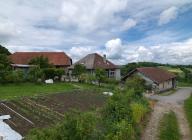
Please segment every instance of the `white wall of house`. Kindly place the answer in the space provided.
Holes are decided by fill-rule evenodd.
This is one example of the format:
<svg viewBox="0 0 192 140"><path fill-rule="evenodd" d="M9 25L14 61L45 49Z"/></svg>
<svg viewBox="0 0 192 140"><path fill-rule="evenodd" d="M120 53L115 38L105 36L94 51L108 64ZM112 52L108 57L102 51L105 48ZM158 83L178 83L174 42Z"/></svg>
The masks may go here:
<svg viewBox="0 0 192 140"><path fill-rule="evenodd" d="M121 78L121 73L120 69L116 69L115 72L115 78L116 80L120 80Z"/></svg>
<svg viewBox="0 0 192 140"><path fill-rule="evenodd" d="M161 83L158 85L159 91L163 91L173 88L173 86L172 79L167 81L166 81L162 83Z"/></svg>
<svg viewBox="0 0 192 140"><path fill-rule="evenodd" d="M116 80L120 80L121 78L121 76L120 69L114 69L110 70L107 70L107 74L109 78L115 78Z"/></svg>

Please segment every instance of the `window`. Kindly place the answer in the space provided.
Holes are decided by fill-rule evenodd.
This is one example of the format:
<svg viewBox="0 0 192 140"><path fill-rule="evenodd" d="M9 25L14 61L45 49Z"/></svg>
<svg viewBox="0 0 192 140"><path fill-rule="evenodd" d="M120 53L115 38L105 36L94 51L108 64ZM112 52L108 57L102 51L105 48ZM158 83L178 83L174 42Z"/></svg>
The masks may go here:
<svg viewBox="0 0 192 140"><path fill-rule="evenodd" d="M114 77L115 75L115 71L110 71L109 73L109 77Z"/></svg>

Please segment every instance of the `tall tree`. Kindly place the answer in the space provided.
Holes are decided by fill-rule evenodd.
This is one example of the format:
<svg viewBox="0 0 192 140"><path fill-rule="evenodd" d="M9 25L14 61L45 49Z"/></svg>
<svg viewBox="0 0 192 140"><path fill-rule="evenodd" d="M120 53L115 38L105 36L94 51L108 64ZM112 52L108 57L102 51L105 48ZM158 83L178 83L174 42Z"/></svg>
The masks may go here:
<svg viewBox="0 0 192 140"><path fill-rule="evenodd" d="M49 62L48 58L43 56L39 56L39 57L34 58L30 60L29 64L32 65L36 65L40 67L41 68L49 68L53 66L49 63Z"/></svg>
<svg viewBox="0 0 192 140"><path fill-rule="evenodd" d="M8 49L4 47L1 45L0 46L0 54L10 55L11 54Z"/></svg>
<svg viewBox="0 0 192 140"><path fill-rule="evenodd" d="M0 54L0 69L6 69L10 67L10 61L7 56L8 55L2 54Z"/></svg>
<svg viewBox="0 0 192 140"><path fill-rule="evenodd" d="M10 61L7 56L8 55L2 54L0 54L0 83L4 83L6 80L5 79L6 75L10 74L9 73L10 67Z"/></svg>

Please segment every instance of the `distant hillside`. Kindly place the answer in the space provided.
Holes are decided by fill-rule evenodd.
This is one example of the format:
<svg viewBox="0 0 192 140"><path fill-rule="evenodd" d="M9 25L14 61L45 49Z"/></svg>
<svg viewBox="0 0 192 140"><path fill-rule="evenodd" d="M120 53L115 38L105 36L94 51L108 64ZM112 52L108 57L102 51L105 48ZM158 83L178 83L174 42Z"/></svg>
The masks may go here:
<svg viewBox="0 0 192 140"><path fill-rule="evenodd" d="M121 72L122 76L126 75L127 73L135 69L135 68L142 67L153 67L164 66L166 65L158 63L150 62L139 62L137 63L129 63L121 67Z"/></svg>

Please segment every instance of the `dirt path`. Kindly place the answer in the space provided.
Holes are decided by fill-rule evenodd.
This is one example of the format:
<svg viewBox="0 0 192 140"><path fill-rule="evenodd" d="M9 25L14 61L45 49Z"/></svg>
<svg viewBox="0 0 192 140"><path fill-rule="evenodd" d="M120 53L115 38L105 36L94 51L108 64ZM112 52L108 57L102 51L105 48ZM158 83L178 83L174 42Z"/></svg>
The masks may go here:
<svg viewBox="0 0 192 140"><path fill-rule="evenodd" d="M180 133L182 137L181 139L184 140L191 140L189 127L183 108L183 104L184 100L188 98L191 94L192 90L191 88L181 88L183 89L178 89L174 94L167 96L161 96L155 95L148 98L154 99L158 101L154 108L149 122L143 135L141 139L144 140L157 140L158 130L159 122L164 114L172 110L173 111L174 111L178 120L180 131Z"/></svg>

